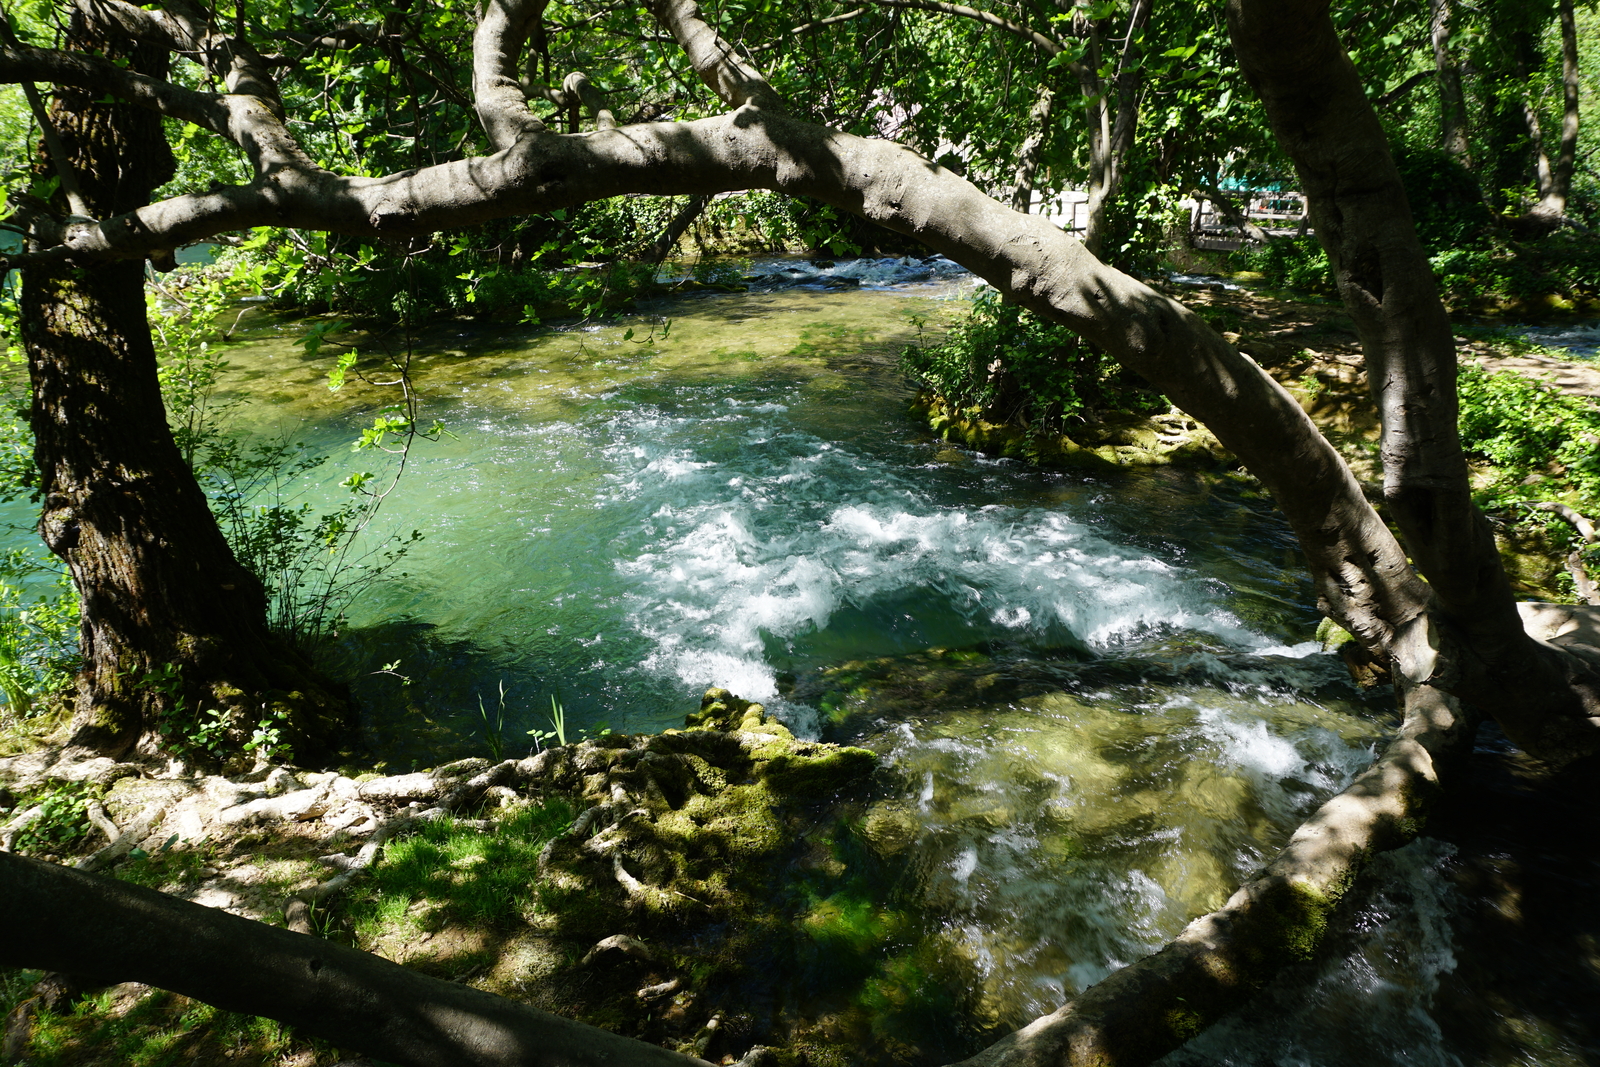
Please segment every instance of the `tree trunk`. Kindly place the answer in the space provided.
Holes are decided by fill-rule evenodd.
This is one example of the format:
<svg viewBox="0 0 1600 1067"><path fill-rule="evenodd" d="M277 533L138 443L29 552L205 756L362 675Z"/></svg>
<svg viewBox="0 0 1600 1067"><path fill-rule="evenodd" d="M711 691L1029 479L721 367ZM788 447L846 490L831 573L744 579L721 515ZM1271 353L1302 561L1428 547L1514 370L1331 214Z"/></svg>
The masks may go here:
<svg viewBox="0 0 1600 1067"><path fill-rule="evenodd" d="M267 631L261 585L233 556L172 436L160 396L156 358L146 317L142 260L84 266L29 266L22 277L21 319L32 384L31 420L43 502L39 531L50 549L67 562L81 599L82 668L77 685L74 743L111 755L185 731L205 709L231 712L244 735L263 717L279 717L290 729L302 758L316 758L344 721L346 707L300 658ZM86 210L105 217L137 208L173 171L159 117L145 110L96 103L92 93L61 90L50 118L67 156L55 164L72 178ZM117 56L116 41L100 36L80 7L69 30L75 44ZM166 54L153 48L119 49L143 72L164 74Z"/></svg>
<svg viewBox="0 0 1600 1067"><path fill-rule="evenodd" d="M1085 244L1097 258L1104 259L1108 236L1109 212L1125 176L1125 165L1135 137L1143 75L1138 41L1150 19L1153 0L1134 0L1116 71L1108 85L1097 76L1103 59L1100 24L1090 23L1091 46L1085 57L1084 95L1091 100L1087 113L1090 126L1090 176L1086 208L1088 217Z"/></svg>
<svg viewBox="0 0 1600 1067"><path fill-rule="evenodd" d="M1540 154L1541 199L1530 214L1544 218L1552 228L1559 225L1565 218L1576 161L1576 151L1580 127L1580 99L1581 73L1579 68L1575 19L1573 0L1558 0L1558 19L1562 42L1563 116L1561 137L1555 159L1551 161L1541 145Z"/></svg>
<svg viewBox="0 0 1600 1067"><path fill-rule="evenodd" d="M1430 584L1430 615L1438 630L1425 681L1455 693L1495 716L1512 740L1537 754L1562 761L1595 751L1600 714L1600 675L1585 662L1526 636L1490 527L1473 503L1459 438L1454 335L1416 234L1405 193L1379 122L1319 0L1229 0L1231 37L1243 71L1262 99L1275 135L1296 166L1317 235L1327 252L1343 299L1360 335L1373 394L1383 422L1384 498L1417 568Z"/></svg>
<svg viewBox="0 0 1600 1067"><path fill-rule="evenodd" d="M12 916L27 916L27 922L13 922L0 942L0 967L60 970L104 984L137 981L196 998L227 1010L274 1018L345 1048L408 1067L707 1067L704 1061L560 1017L453 982L430 978L368 953L170 897L154 890L0 852L0 894Z"/></svg>
<svg viewBox="0 0 1600 1067"><path fill-rule="evenodd" d="M1039 159L1049 135L1055 93L1048 84L1040 84L1029 117L1031 131L1019 149L1011 200L1013 209L1024 214L1031 210Z"/></svg>
<svg viewBox="0 0 1600 1067"><path fill-rule="evenodd" d="M704 212L713 199L710 195L694 196L675 214L645 253L646 262L657 268L669 256L679 240Z"/></svg>
<svg viewBox="0 0 1600 1067"><path fill-rule="evenodd" d="M1471 166L1470 150L1467 127L1468 118L1459 68L1449 50L1450 24L1452 14L1450 0L1431 0L1431 30L1439 97L1441 128L1441 148L1467 166Z"/></svg>

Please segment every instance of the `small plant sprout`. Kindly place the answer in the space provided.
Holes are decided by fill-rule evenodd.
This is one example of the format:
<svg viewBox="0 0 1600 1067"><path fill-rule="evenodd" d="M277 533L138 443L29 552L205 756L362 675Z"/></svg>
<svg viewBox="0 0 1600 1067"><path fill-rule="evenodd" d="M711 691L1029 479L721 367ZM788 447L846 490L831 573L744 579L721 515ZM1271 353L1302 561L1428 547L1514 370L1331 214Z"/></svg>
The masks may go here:
<svg viewBox="0 0 1600 1067"><path fill-rule="evenodd" d="M553 739L560 747L567 744L564 709L557 696L551 695L551 712L549 721L552 728L548 730L535 728L526 732L534 741L536 750L543 750Z"/></svg>
<svg viewBox="0 0 1600 1067"><path fill-rule="evenodd" d="M488 711L480 693L478 697L478 704L483 726L484 736L492 758L496 762L502 761L504 754L503 727L506 708L506 692L503 679L498 682L498 697L496 711L492 714Z"/></svg>

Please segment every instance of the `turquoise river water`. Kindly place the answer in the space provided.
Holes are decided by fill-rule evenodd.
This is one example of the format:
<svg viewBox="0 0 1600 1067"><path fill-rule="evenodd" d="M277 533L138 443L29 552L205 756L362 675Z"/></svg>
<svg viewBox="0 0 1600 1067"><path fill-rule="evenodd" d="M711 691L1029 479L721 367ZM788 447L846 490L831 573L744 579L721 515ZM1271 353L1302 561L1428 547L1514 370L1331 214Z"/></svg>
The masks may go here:
<svg viewBox="0 0 1600 1067"><path fill-rule="evenodd" d="M976 966L987 1020L1019 1025L1163 942L1226 895L1280 846L1300 820L1365 766L1396 722L1390 700L1363 697L1311 639L1317 620L1295 540L1264 499L1178 471L1158 471L1110 480L1040 470L955 449L930 435L906 411L914 389L894 367L898 350L958 312L974 283L951 263L904 260L817 267L785 260L755 265L764 280L747 293L695 295L649 305L624 321L550 331L452 323L417 338L413 375L428 418L442 418L451 436L418 446L372 531L424 531L400 569L356 600L333 655L362 705L372 754L398 768L487 751L481 707L505 709L499 739L513 753L548 724L552 696L565 708L567 730L651 731L678 725L712 684L765 703L799 733L861 744L879 751L904 787L879 805L916 826L907 855L948 940ZM1173 1065L1595 1063L1585 1012L1478 996L1454 979L1466 943L1491 939L1469 920L1485 896L1462 881L1494 847L1430 836L1377 862L1333 951L1273 995L1172 1055ZM387 394L358 385L327 391L328 356L308 357L295 343L306 327L261 316L245 324L225 385L247 426L336 453L307 497L319 505L338 496L337 482L367 460L345 446ZM1593 897L1592 869L1575 880Z"/></svg>

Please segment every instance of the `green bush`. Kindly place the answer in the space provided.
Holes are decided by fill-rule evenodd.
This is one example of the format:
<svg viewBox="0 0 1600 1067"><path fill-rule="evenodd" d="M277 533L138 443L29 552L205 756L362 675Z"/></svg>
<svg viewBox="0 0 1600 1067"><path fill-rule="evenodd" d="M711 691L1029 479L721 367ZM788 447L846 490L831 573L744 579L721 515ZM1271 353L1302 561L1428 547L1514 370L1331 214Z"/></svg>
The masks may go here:
<svg viewBox="0 0 1600 1067"><path fill-rule="evenodd" d="M1495 465L1496 479L1484 497L1488 507L1503 507L1516 502L1562 497L1588 516L1600 511L1600 408L1586 398L1567 395L1550 386L1513 371L1490 372L1468 362L1459 369L1461 443L1467 451Z"/></svg>
<svg viewBox="0 0 1600 1067"><path fill-rule="evenodd" d="M1265 245L1249 246L1234 254L1232 262L1235 269L1252 271L1262 275L1267 284L1275 288L1332 294L1334 286L1328 257L1313 235L1301 237L1282 237Z"/></svg>
<svg viewBox="0 0 1600 1067"><path fill-rule="evenodd" d="M1395 160L1403 182L1418 236L1426 250L1436 252L1457 249L1486 247L1493 234L1493 221L1481 195L1476 178L1456 159L1443 150L1430 147L1402 147L1396 154Z"/></svg>
<svg viewBox="0 0 1600 1067"><path fill-rule="evenodd" d="M88 802L100 798L100 787L84 782L66 782L26 798L17 805L16 813L38 806L42 812L18 832L13 847L19 852L39 853L46 852L58 854L89 835L93 828L87 813Z"/></svg>
<svg viewBox="0 0 1600 1067"><path fill-rule="evenodd" d="M1045 321L1017 305L1005 303L993 289L985 287L976 297L968 314L938 344L910 346L902 355L901 367L907 374L941 396L953 408L997 422L1009 422L1041 430L1063 431L1069 420L1090 421L1098 414L1115 411L1142 413L1167 410L1168 401L1137 376L1063 326Z"/></svg>

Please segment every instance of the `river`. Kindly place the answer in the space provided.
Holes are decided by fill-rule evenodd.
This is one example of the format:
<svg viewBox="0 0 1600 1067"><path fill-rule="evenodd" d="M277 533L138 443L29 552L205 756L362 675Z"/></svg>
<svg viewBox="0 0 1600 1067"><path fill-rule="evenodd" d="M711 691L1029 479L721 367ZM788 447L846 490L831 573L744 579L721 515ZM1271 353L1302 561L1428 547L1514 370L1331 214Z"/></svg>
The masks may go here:
<svg viewBox="0 0 1600 1067"><path fill-rule="evenodd" d="M872 810L905 826L905 859L930 926L915 936L961 958L980 978L975 1028L1017 1026L1167 940L1272 855L1302 818L1361 771L1397 723L1390 700L1363 696L1311 638L1318 619L1293 535L1250 485L1165 469L1110 479L1035 469L949 447L907 414L912 388L894 366L899 348L958 313L974 283L947 261L762 262L752 291L657 300L619 321L546 330L454 322L413 339L415 387L450 435L418 446L371 534L423 530L399 570L356 600L331 656L361 702L370 754L392 770L531 745L558 701L566 730L654 731L678 725L712 684L765 703L800 734L861 744L882 754L896 784ZM1172 1065L1593 1063L1594 1035L1582 1012L1463 987L1464 953L1540 959L1534 937L1512 952L1484 881L1523 885L1497 858L1492 818L1463 818L1373 865L1333 950L1278 990L1169 1058ZM319 508L339 497L338 482L367 460L344 447L385 397L358 385L333 394L322 385L330 362L295 346L304 326L259 315L245 325L224 386L252 433L285 434L336 457L302 493ZM1555 937L1554 956L1595 990L1600 942L1581 931ZM1510 772L1506 748L1487 735L1480 758L1508 812L1530 793ZM1592 901L1597 880L1581 856L1559 875Z"/></svg>

